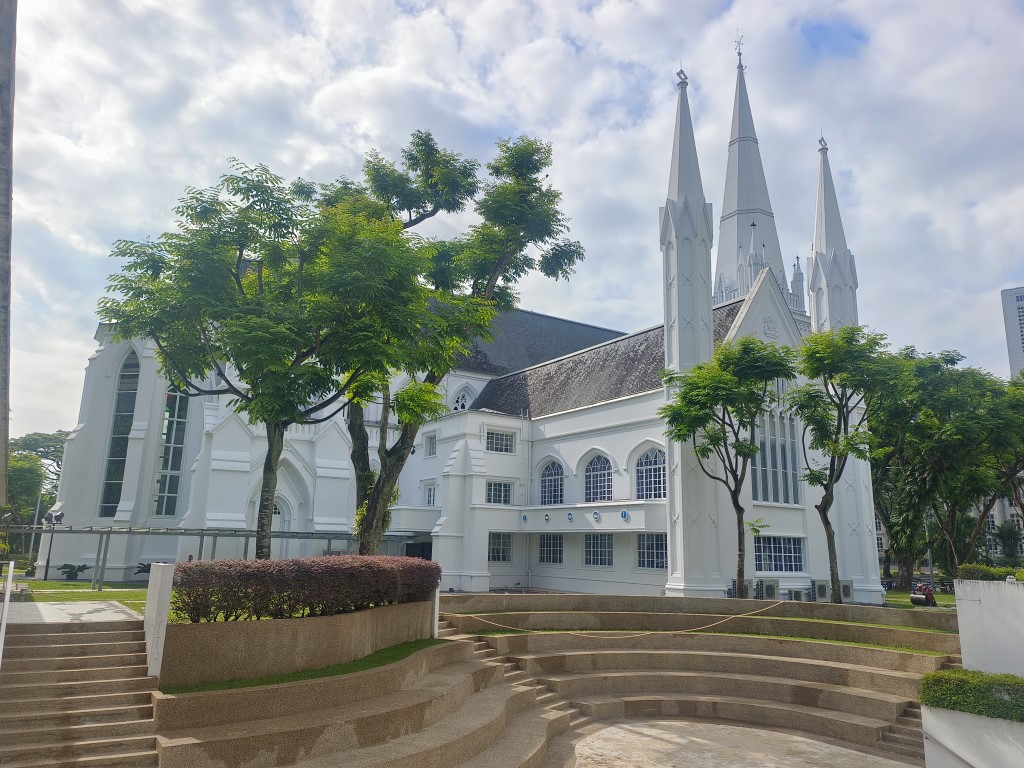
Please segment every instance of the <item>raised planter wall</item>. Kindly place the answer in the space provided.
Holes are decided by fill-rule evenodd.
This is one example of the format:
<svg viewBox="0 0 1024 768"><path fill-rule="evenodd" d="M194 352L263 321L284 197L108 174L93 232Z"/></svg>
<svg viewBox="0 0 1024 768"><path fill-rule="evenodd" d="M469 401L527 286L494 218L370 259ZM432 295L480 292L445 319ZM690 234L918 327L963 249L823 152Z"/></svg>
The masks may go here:
<svg viewBox="0 0 1024 768"><path fill-rule="evenodd" d="M441 593L441 611L455 613L498 613L527 611L550 612L562 611L678 613L735 615L764 610L759 615L775 617L802 618L871 623L956 632L958 628L957 613L950 610L905 609L824 603L785 601L773 606L770 601L715 598L700 598L575 594L447 594Z"/></svg>
<svg viewBox="0 0 1024 768"><path fill-rule="evenodd" d="M924 706L922 710L922 726L924 731L926 763L928 768L1009 768L1024 765L1024 723L1020 723L955 711Z"/></svg>
<svg viewBox="0 0 1024 768"><path fill-rule="evenodd" d="M1024 677L1024 583L991 582L987 581L957 580L955 584L957 609L962 629L960 635L964 668L991 673L1009 673Z"/></svg>
<svg viewBox="0 0 1024 768"><path fill-rule="evenodd" d="M414 640L432 637L433 602L426 601L388 606L334 616L254 621L171 624L167 625L160 676L160 687L166 687L266 677L325 667L361 658L383 648Z"/></svg>

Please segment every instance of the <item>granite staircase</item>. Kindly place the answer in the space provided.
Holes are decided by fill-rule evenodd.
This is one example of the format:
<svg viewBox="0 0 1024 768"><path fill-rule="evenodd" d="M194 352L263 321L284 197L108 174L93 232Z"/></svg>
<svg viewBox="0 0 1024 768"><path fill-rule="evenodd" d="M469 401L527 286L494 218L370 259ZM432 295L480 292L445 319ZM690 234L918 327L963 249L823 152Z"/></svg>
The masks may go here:
<svg viewBox="0 0 1024 768"><path fill-rule="evenodd" d="M0 766L7 768L68 768L103 767L150 768L158 766L151 694L156 687L156 679L148 676L142 621L114 621L82 623L29 623L8 625L0 676Z"/></svg>

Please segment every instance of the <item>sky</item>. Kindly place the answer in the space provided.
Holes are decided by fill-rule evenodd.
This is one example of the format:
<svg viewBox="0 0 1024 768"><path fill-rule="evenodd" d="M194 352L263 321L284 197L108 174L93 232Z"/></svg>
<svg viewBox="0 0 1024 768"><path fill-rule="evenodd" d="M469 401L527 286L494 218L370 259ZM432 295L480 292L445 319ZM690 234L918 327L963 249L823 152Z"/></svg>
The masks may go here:
<svg viewBox="0 0 1024 768"><path fill-rule="evenodd" d="M396 160L413 130L429 129L443 146L487 162L498 139L530 134L553 144L551 178L587 256L569 282L530 278L521 285L521 307L629 332L662 322L658 209L667 194L678 68L686 69L704 191L718 218L721 208L736 72L735 39L741 34L748 90L787 272L795 257L808 258L813 231L819 135L826 138L847 240L858 263L860 321L901 347L960 350L974 366L1009 376L999 290L1024 284L1024 3L1017 1L882 0L450 0L23 0L19 5L15 125L11 435L75 428L87 360L95 350L96 306L119 263L108 256L115 240L156 237L174 227L173 207L186 188L214 185L233 158L315 181L360 177L363 159L373 148ZM426 234L453 236L475 220L470 213L431 222Z"/></svg>

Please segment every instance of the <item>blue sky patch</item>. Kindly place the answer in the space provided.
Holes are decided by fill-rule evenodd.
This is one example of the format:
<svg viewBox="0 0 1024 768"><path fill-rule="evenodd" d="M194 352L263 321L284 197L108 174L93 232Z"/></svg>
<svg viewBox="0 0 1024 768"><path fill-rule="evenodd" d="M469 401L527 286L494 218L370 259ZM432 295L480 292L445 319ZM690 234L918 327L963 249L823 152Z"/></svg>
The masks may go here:
<svg viewBox="0 0 1024 768"><path fill-rule="evenodd" d="M842 19L829 19L804 22L800 27L800 33L808 49L815 58L827 58L832 57L851 58L857 56L869 37L864 30L850 22Z"/></svg>

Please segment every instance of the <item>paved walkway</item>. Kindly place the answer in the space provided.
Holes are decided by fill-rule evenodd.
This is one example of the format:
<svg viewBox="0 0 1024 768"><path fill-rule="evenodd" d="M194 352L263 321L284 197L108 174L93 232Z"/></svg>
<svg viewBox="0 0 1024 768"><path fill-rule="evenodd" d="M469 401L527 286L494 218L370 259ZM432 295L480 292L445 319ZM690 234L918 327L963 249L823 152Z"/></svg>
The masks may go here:
<svg viewBox="0 0 1024 768"><path fill-rule="evenodd" d="M907 768L906 764L787 733L713 723L648 720L636 720L614 724L580 740L575 747L576 768L649 768L656 765L665 768L821 768Z"/></svg>
<svg viewBox="0 0 1024 768"><path fill-rule="evenodd" d="M78 601L65 603L55 602L13 602L8 605L10 611L8 623L58 623L73 622L77 623L134 620L142 619L141 615L114 601Z"/></svg>

